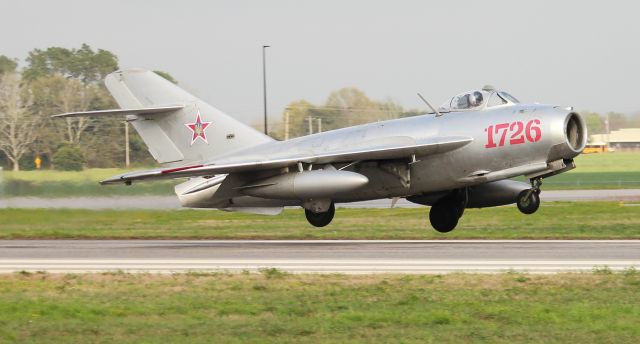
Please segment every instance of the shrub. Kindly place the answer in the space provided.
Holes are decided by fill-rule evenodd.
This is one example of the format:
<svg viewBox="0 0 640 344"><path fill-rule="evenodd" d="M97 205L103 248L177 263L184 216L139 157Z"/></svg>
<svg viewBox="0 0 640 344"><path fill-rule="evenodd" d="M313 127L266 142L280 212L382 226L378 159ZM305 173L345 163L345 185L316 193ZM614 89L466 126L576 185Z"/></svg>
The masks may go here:
<svg viewBox="0 0 640 344"><path fill-rule="evenodd" d="M55 169L59 170L72 171L78 171L82 170L85 162L85 159L81 151L78 147L69 145L65 145L58 149L55 153L52 158L52 162Z"/></svg>

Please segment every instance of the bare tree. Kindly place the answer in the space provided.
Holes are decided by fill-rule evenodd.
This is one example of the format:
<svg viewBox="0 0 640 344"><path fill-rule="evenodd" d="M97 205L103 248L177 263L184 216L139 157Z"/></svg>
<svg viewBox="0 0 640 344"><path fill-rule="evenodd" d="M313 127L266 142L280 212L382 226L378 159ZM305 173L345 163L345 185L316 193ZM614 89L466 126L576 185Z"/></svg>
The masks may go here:
<svg viewBox="0 0 640 344"><path fill-rule="evenodd" d="M19 161L24 154L28 151L36 139L36 129L39 122L32 114L29 108L32 102L32 97L30 93L22 87L19 74L15 73L5 73L0 78L0 150L4 152L13 165L13 171L20 171Z"/></svg>
<svg viewBox="0 0 640 344"><path fill-rule="evenodd" d="M91 98L90 91L91 93L90 86L86 86L79 81L71 79L66 81L60 93L60 105L62 112L83 111L87 111L90 105ZM66 118L66 137L68 142L72 144L79 144L81 135L91 123L90 119L87 117L79 117L75 118Z"/></svg>

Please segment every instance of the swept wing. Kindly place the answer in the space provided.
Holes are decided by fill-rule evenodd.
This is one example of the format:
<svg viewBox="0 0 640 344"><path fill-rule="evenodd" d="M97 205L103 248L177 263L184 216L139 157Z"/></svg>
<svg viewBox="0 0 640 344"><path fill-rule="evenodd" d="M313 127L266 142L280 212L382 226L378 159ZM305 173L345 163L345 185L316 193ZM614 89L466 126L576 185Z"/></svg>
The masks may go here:
<svg viewBox="0 0 640 344"><path fill-rule="evenodd" d="M361 146L351 149L344 149L319 153L298 153L276 158L255 159L249 158L245 160L237 156L227 160L223 159L209 164L183 166L165 169L159 169L127 173L102 181L101 184L107 184L130 183L134 181L168 179L186 177L211 176L219 174L265 170L294 166L299 163L312 164L322 164L372 160L395 159L407 158L413 155L422 156L446 152L465 146L473 140L471 137L459 136L439 137L420 140L411 139L414 143L403 143L399 144L389 143L382 145L373 144L368 147Z"/></svg>

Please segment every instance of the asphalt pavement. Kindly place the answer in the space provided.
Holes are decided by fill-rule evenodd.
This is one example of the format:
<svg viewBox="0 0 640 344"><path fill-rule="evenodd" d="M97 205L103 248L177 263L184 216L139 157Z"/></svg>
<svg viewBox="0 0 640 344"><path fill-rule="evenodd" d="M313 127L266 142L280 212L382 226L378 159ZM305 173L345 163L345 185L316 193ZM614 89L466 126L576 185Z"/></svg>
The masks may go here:
<svg viewBox="0 0 640 344"><path fill-rule="evenodd" d="M294 273L424 273L479 272L492 273L512 270L536 273L549 273L567 271L590 271L596 269L620 270L640 267L640 240L443 240L427 241L279 240L215 240L194 241L190 240L0 240L0 272L31 271L68 272L78 273L115 271L163 273L198 271L257 271L264 268L275 268Z"/></svg>

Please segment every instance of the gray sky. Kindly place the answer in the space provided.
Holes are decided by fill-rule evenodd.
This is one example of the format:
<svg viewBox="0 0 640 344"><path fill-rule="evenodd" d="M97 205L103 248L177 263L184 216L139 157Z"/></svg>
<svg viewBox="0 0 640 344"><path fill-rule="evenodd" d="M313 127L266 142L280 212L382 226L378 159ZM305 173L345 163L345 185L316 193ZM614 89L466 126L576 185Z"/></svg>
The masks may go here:
<svg viewBox="0 0 640 344"><path fill-rule="evenodd" d="M301 1L67 1L0 0L0 54L23 59L31 49L55 46L75 48L86 42L94 48L108 49L119 57L121 67L141 67L169 71L186 88L218 108L247 122L256 122L262 117L262 85L261 46L268 43L267 60L269 113L275 120L290 101L303 98L316 103L322 103L331 91L347 86L358 87L375 99L391 98L407 108L425 108L416 96L418 90L437 105L459 92L489 84L508 91L523 101L573 105L581 110L634 112L640 110L640 40L639 5L634 1L356 1L337 0Z"/></svg>

